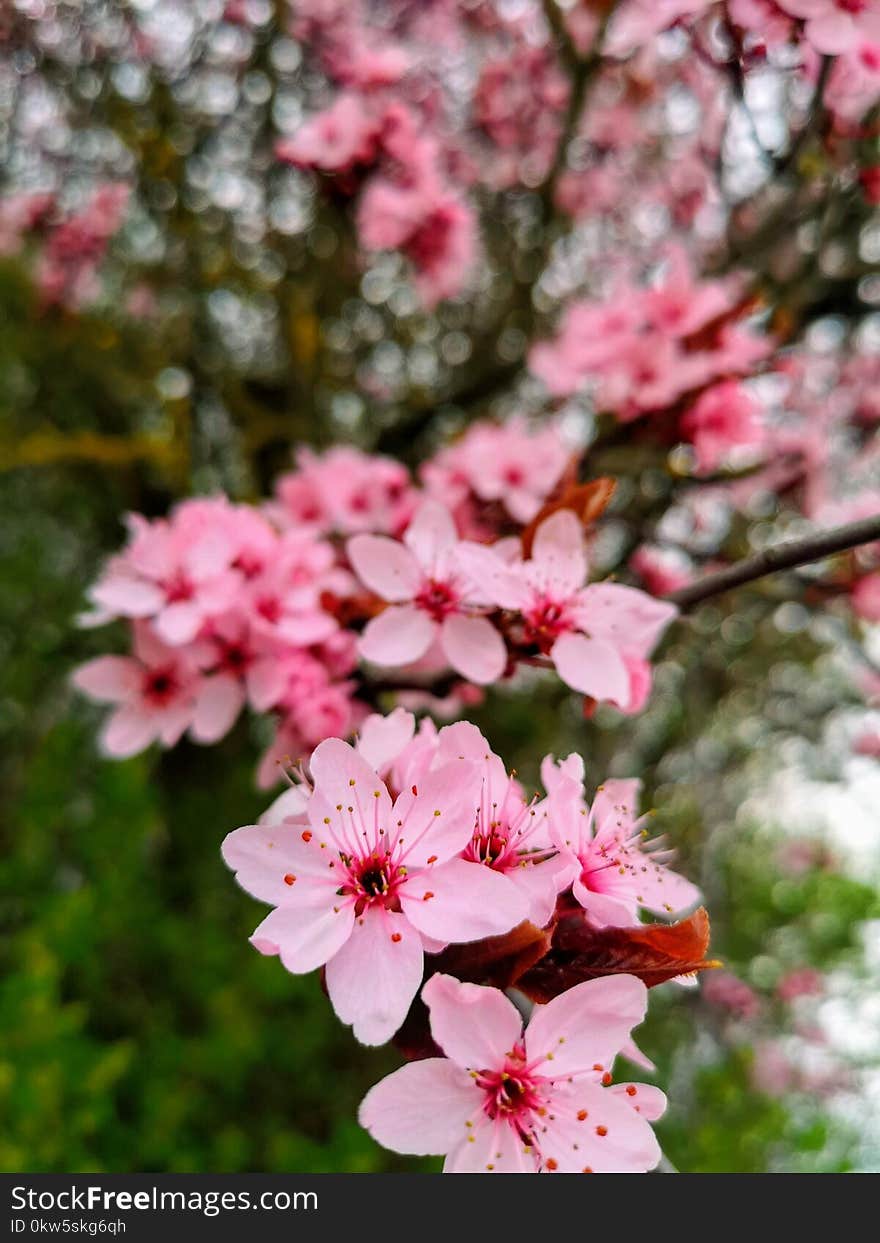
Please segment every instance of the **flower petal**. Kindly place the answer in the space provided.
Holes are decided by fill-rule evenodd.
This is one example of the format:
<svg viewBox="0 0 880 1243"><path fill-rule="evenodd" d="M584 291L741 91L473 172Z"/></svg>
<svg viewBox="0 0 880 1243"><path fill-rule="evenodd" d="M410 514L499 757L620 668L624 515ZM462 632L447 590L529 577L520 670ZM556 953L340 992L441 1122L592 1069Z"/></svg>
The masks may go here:
<svg viewBox="0 0 880 1243"><path fill-rule="evenodd" d="M651 1169L659 1162L661 1154L658 1142L647 1120L610 1091L591 1083L582 1082L565 1091L556 1090L550 1109L554 1118L538 1136L543 1171L550 1172L639 1173Z"/></svg>
<svg viewBox="0 0 880 1243"><path fill-rule="evenodd" d="M507 932L527 917L528 905L524 897L505 876L482 864L456 859L436 867L420 871L409 877L400 891L401 905L407 917L420 932L438 940L457 943L472 941Z"/></svg>
<svg viewBox="0 0 880 1243"><path fill-rule="evenodd" d="M587 577L587 565L583 527L577 515L571 509L560 509L543 521L538 528L533 541L531 557L534 569L539 576L543 587L564 598L572 595L582 587Z"/></svg>
<svg viewBox="0 0 880 1243"><path fill-rule="evenodd" d="M318 841L307 831L308 837L304 839L302 828L276 822L242 827L228 834L222 844L221 851L225 864L234 871L237 883L255 898L277 906L313 907L322 903L329 908L334 904L338 881L329 866L328 851L320 849Z"/></svg>
<svg viewBox="0 0 880 1243"><path fill-rule="evenodd" d="M573 689L599 700L609 700L626 704L630 696L630 684L628 672L624 661L617 649L608 643L588 638L583 634L568 633L560 636L555 642L550 654L560 678Z"/></svg>
<svg viewBox="0 0 880 1243"><path fill-rule="evenodd" d="M421 577L418 564L412 553L403 544L384 536L361 534L350 539L346 546L347 555L356 574L369 589L386 601L399 602L412 599L418 589Z"/></svg>
<svg viewBox="0 0 880 1243"><path fill-rule="evenodd" d="M615 1056L628 1038L633 1027L643 1021L647 1005L647 989L641 981L630 975L613 975L580 983L543 1006L536 1008L526 1030L525 1039L529 1060L544 1058L552 1059L552 1076L593 1074L596 1064L609 1069Z"/></svg>
<svg viewBox="0 0 880 1243"><path fill-rule="evenodd" d="M113 713L105 725L101 734L101 745L104 752L115 758L127 758L142 751L154 741L157 735L157 719L142 709L134 706L124 706Z"/></svg>
<svg viewBox="0 0 880 1243"><path fill-rule="evenodd" d="M250 939L252 944L263 954L278 954L285 968L294 975L307 973L326 963L339 953L351 936L354 919L352 906L345 906L335 909L331 906L290 906L275 908L259 925Z"/></svg>
<svg viewBox="0 0 880 1243"><path fill-rule="evenodd" d="M402 1024L421 983L423 967L423 951L420 937L402 914L371 907L355 922L350 939L327 965L325 979L328 992L336 1014L343 1023L352 1025L355 1037L364 1045L377 1045L387 1042Z"/></svg>
<svg viewBox="0 0 880 1243"><path fill-rule="evenodd" d="M655 1121L662 1117L666 1109L667 1099L664 1093L654 1085L621 1082L610 1086L607 1090L618 1097L631 1108L649 1122Z"/></svg>
<svg viewBox="0 0 880 1243"><path fill-rule="evenodd" d="M448 509L436 500L428 499L422 504L405 532L404 541L423 569L430 573L438 564L445 553L456 544L458 538L454 521Z"/></svg>
<svg viewBox="0 0 880 1243"><path fill-rule="evenodd" d="M87 662L75 669L71 680L78 689L96 700L108 702L123 702L136 692L140 684L141 676L137 663L130 658L117 656L102 656Z"/></svg>
<svg viewBox="0 0 880 1243"><path fill-rule="evenodd" d="M425 613L415 607L392 605L368 623L360 639L359 647L362 657L379 665L390 666L405 665L422 657L431 645L437 628L436 623Z"/></svg>
<svg viewBox="0 0 880 1243"><path fill-rule="evenodd" d="M527 1148L514 1128L501 1118L492 1121L483 1115L475 1124L468 1137L449 1153L443 1169L443 1173L537 1173L537 1157L533 1148Z"/></svg>
<svg viewBox="0 0 880 1243"><path fill-rule="evenodd" d="M486 617L469 617L461 614L448 616L441 626L441 645L448 662L454 670L478 685L484 685L497 681L504 672L507 661L507 649L501 635Z"/></svg>
<svg viewBox="0 0 880 1243"><path fill-rule="evenodd" d="M422 988L422 998L429 1010L432 1036L447 1057L463 1069L502 1069L507 1055L522 1036L522 1020L515 1006L500 990L462 982L447 974L434 974Z"/></svg>
<svg viewBox="0 0 880 1243"><path fill-rule="evenodd" d="M358 752L377 773L381 774L389 768L412 739L415 728L415 716L403 708L397 707L388 715L372 714L365 719L361 725L356 748Z"/></svg>
<svg viewBox="0 0 880 1243"><path fill-rule="evenodd" d="M191 730L192 737L200 743L211 744L223 737L232 727L245 701L245 691L237 677L222 674L205 680L197 694Z"/></svg>
<svg viewBox="0 0 880 1243"><path fill-rule="evenodd" d="M359 1122L376 1141L392 1151L416 1155L445 1154L457 1145L468 1132L466 1122L479 1115L483 1095L467 1072L446 1058L430 1058L405 1065L385 1078L368 1092L359 1109Z"/></svg>
<svg viewBox="0 0 880 1243"><path fill-rule="evenodd" d="M332 833L342 845L347 844L350 850L352 841L365 841L371 850L376 844L378 829L389 827L392 805L386 786L366 761L352 746L337 738L329 738L320 743L311 756L309 765L315 792L308 809L312 825L319 832ZM330 817L330 826L324 824L325 815Z"/></svg>
<svg viewBox="0 0 880 1243"><path fill-rule="evenodd" d="M394 805L392 817L394 823L402 822L398 839L401 849L401 859L409 869L443 864L465 849L473 834L480 797L481 777L476 765L466 760L456 760L419 777L418 784L400 795Z"/></svg>

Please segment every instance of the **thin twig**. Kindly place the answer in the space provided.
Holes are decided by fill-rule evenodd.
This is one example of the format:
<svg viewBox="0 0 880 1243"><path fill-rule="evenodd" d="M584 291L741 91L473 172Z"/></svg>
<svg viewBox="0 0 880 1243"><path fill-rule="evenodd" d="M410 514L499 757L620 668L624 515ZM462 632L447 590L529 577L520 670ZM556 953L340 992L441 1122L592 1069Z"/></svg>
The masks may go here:
<svg viewBox="0 0 880 1243"><path fill-rule="evenodd" d="M667 595L666 599L685 611L709 598L773 573L811 563L840 552L880 539L880 514L833 528L800 539L785 541Z"/></svg>

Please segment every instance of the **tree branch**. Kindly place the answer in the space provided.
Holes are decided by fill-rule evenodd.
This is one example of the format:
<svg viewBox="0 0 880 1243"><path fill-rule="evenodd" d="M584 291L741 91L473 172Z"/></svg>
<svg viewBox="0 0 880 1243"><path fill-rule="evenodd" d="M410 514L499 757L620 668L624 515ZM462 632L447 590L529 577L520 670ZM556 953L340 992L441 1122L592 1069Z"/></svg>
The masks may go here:
<svg viewBox="0 0 880 1243"><path fill-rule="evenodd" d="M834 554L880 539L880 514L872 517L825 530L798 540L786 541L667 595L665 599L675 604L684 612L707 599L770 574L804 565Z"/></svg>

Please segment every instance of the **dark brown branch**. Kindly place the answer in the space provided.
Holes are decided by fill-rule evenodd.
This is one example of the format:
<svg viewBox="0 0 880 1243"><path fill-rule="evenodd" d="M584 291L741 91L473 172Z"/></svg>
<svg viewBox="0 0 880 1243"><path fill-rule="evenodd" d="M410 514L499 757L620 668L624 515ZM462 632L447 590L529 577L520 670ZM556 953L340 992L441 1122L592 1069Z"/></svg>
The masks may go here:
<svg viewBox="0 0 880 1243"><path fill-rule="evenodd" d="M707 599L770 574L804 565L867 543L880 540L880 514L869 518L846 524L796 540L786 541L665 596L684 612Z"/></svg>

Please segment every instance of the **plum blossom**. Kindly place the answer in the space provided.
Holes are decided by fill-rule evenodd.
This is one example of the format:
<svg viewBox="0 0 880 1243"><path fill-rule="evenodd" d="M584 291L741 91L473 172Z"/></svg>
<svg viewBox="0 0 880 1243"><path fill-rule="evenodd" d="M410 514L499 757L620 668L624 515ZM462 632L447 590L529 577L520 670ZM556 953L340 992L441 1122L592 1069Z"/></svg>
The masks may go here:
<svg viewBox="0 0 880 1243"><path fill-rule="evenodd" d="M681 432L693 443L698 471L702 474L712 473L727 460L734 449L757 451L764 444L764 433L758 403L742 385L728 379L704 391L693 406L681 417Z"/></svg>
<svg viewBox="0 0 880 1243"><path fill-rule="evenodd" d="M383 1146L402 1153L445 1155L444 1173L563 1173L648 1172L662 1155L650 1124L665 1112L665 1096L647 1084L610 1083L612 1063L644 1016L647 1002L646 987L633 976L619 975L582 983L535 1010L525 1029L518 1011L502 992L436 974L421 992L429 1011L432 1036L446 1056L413 1062L395 1071L370 1090L358 1111L361 1124Z"/></svg>
<svg viewBox="0 0 880 1243"><path fill-rule="evenodd" d="M462 855L464 859L481 864L507 879L525 901L524 917L540 928L549 922L555 908L557 896L566 883L568 870L567 860L560 865L549 829L546 800L527 799L516 777L508 773L501 758L494 754L480 731L467 721L446 726L439 734L436 763L459 758L473 760L481 775L481 787L473 835Z"/></svg>
<svg viewBox="0 0 880 1243"><path fill-rule="evenodd" d="M531 522L561 479L570 461L571 452L557 425L530 428L522 417L515 417L499 424L484 421L473 424L459 440L433 456L420 473L429 494L444 502L457 514L470 497L487 504L501 504L511 518L520 523Z"/></svg>
<svg viewBox="0 0 880 1243"><path fill-rule="evenodd" d="M700 895L696 886L667 867L671 853L662 849L661 841L644 842L646 817L636 818L639 780L608 780L598 791L590 808L583 798L582 762L575 756L569 756L564 773L555 776L550 756L543 762L542 776L549 791L549 824L551 836L559 850L560 860L568 863L573 896L597 926L626 926L637 922L640 907L661 915L677 916L696 904Z"/></svg>
<svg viewBox="0 0 880 1243"><path fill-rule="evenodd" d="M107 755L122 759L133 755L158 740L165 748L175 745L194 719L201 680L191 653L166 645L157 638L147 623L139 622L134 625L133 655L129 657L115 656L98 657L79 667L72 676L73 685L95 700L116 705L102 731L101 744Z"/></svg>
<svg viewBox="0 0 880 1243"><path fill-rule="evenodd" d="M646 657L676 612L675 606L655 600L637 589L610 583L585 585L588 569L583 531L578 517L570 510L559 510L541 523L534 537L531 560L506 563L493 549L470 544L462 548L460 558L471 577L497 606L520 614L523 642L550 656L560 678L573 689L599 700L609 700L625 710L641 697Z"/></svg>
<svg viewBox="0 0 880 1243"><path fill-rule="evenodd" d="M455 670L478 684L492 683L503 674L507 660L504 641L488 619L479 613L475 592L459 565L459 542L452 516L443 506L432 500L424 501L400 543L383 536L361 535L353 537L347 544L348 557L360 580L391 605L368 623L359 644L362 657L381 665L404 665L421 659L437 640L447 662Z"/></svg>
<svg viewBox="0 0 880 1243"><path fill-rule="evenodd" d="M777 0L779 7L794 17L805 19L804 33L806 38L818 52L827 55L837 55L852 51L861 40L880 42L880 13L875 0Z"/></svg>
<svg viewBox="0 0 880 1243"><path fill-rule="evenodd" d="M306 803L307 828L298 820L243 827L229 834L223 844L223 857L243 888L274 908L255 931L251 941L262 954L279 955L284 966L297 975L325 966L326 986L335 1011L363 1044L379 1044L389 1039L400 1026L422 981L424 949L504 933L521 919L521 904L512 900L504 880L489 869L457 857L472 835L479 779L475 765L457 760L424 776L419 786L404 791L393 801L383 780L349 744L330 738L316 747L309 764L313 788Z"/></svg>
<svg viewBox="0 0 880 1243"><path fill-rule="evenodd" d="M280 525L303 525L321 533L351 534L365 532L398 534L412 517L416 495L407 470L402 464L384 456L364 453L352 446L339 445L320 455L305 447L298 452L295 471L283 474L277 481L275 492L277 502L270 512Z"/></svg>

